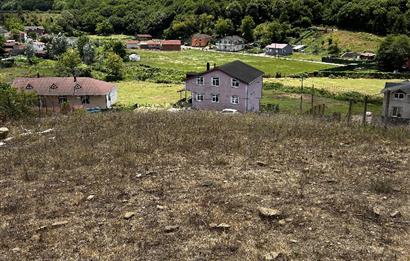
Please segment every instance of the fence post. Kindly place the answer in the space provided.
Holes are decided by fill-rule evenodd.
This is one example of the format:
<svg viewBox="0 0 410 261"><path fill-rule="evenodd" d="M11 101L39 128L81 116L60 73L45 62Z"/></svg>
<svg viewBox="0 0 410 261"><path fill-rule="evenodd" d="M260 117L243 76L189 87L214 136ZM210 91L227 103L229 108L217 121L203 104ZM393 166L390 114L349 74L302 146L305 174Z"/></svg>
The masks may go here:
<svg viewBox="0 0 410 261"><path fill-rule="evenodd" d="M353 100L350 99L349 102L349 107L347 117L347 121L349 125L351 124L352 116L352 112Z"/></svg>
<svg viewBox="0 0 410 261"><path fill-rule="evenodd" d="M365 96L364 101L364 105L363 120L363 125L366 125L367 114L368 104L368 96Z"/></svg>

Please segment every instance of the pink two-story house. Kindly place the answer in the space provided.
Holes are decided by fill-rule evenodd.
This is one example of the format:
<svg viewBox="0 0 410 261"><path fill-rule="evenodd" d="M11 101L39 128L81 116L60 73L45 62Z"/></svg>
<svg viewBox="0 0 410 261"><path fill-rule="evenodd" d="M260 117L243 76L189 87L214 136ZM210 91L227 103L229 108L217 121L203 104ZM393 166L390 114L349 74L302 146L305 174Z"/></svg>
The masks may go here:
<svg viewBox="0 0 410 261"><path fill-rule="evenodd" d="M263 77L263 72L240 61L236 61L210 69L208 63L207 71L200 73L188 73L186 81L186 89L192 93L192 108L200 110L208 110L221 111L225 109L234 109L242 113L251 112L259 112L260 106L260 100L262 95Z"/></svg>

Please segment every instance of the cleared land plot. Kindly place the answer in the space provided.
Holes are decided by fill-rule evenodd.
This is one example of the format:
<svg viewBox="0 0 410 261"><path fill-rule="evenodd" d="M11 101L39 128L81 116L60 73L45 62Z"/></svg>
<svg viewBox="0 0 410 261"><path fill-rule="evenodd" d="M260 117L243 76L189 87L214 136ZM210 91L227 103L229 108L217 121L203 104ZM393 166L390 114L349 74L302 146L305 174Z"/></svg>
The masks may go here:
<svg viewBox="0 0 410 261"><path fill-rule="evenodd" d="M10 124L11 135L18 137L0 149L0 218L1 222L0 260L95 260L248 260L252 261L267 260L271 252L281 253L289 260L410 260L409 222L410 180L408 173L410 150L409 132L401 129L358 128L285 115L274 117L221 115L201 113L108 113L106 114L60 117ZM264 217L259 214L259 206L278 210L276 216ZM30 130L34 133L53 127L55 132L39 135L17 136ZM212 223L226 225L218 227Z"/></svg>
<svg viewBox="0 0 410 261"><path fill-rule="evenodd" d="M328 91L336 93L349 92L353 91L368 95L372 95L376 96L381 95L381 91L384 87L386 82L400 82L404 80L367 79L359 79L337 78L313 78L304 78L304 87L311 87L314 85L315 88L328 90ZM301 80L294 78L271 78L264 81L267 82L273 82L280 83L286 86L297 87L301 87Z"/></svg>
<svg viewBox="0 0 410 261"><path fill-rule="evenodd" d="M306 72L311 72L324 69L332 68L335 66L314 63L301 61L292 61L281 59L248 55L237 53L228 53L194 50L186 50L179 52L148 51L144 50L139 50L138 52L141 56L141 64L149 65L154 67L179 70L184 72L201 71L206 71L206 63L209 62L213 67L213 64L221 65L236 60L240 60L253 66L265 72L266 74L273 75L280 73L284 75L294 74Z"/></svg>
<svg viewBox="0 0 410 261"><path fill-rule="evenodd" d="M117 82L118 92L119 104L125 106L132 106L136 104L143 105L155 105L167 107L174 103L178 101L180 97L177 91L182 89L184 85L178 84L160 84L147 82L135 81Z"/></svg>

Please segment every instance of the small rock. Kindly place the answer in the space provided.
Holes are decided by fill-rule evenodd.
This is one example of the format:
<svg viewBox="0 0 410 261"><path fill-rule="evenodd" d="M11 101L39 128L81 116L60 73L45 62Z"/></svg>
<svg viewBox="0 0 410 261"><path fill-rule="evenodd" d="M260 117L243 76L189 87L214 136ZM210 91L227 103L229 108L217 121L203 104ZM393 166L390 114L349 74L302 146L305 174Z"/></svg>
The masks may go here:
<svg viewBox="0 0 410 261"><path fill-rule="evenodd" d="M399 217L401 216L401 212L397 210L395 211L394 211L390 213L390 217L394 218Z"/></svg>
<svg viewBox="0 0 410 261"><path fill-rule="evenodd" d="M54 223L53 222L52 227L56 228L57 227L66 226L64 225L68 224L68 221L59 221Z"/></svg>
<svg viewBox="0 0 410 261"><path fill-rule="evenodd" d="M1 142L0 143L0 147L7 145L5 144L7 143Z"/></svg>
<svg viewBox="0 0 410 261"><path fill-rule="evenodd" d="M174 232L179 229L179 226L175 225L173 226L166 226L164 229L165 232L168 233Z"/></svg>
<svg viewBox="0 0 410 261"><path fill-rule="evenodd" d="M273 169L273 172L276 173L281 173L281 170L279 169Z"/></svg>
<svg viewBox="0 0 410 261"><path fill-rule="evenodd" d="M47 130L39 132L37 133L40 134L46 134L51 132L55 129L47 129Z"/></svg>
<svg viewBox="0 0 410 261"><path fill-rule="evenodd" d="M223 223L218 224L214 223L212 223L208 226L212 229L222 230L226 230L230 229L231 226L229 224Z"/></svg>
<svg viewBox="0 0 410 261"><path fill-rule="evenodd" d="M278 222L280 225L285 225L286 224L286 220L283 220L283 219Z"/></svg>
<svg viewBox="0 0 410 261"><path fill-rule="evenodd" d="M298 241L294 239L292 239L288 241L290 241L290 242L295 244L299 242Z"/></svg>
<svg viewBox="0 0 410 261"><path fill-rule="evenodd" d="M267 208L262 207L258 208L258 209L260 216L267 218L277 218L282 215L282 212L280 210Z"/></svg>
<svg viewBox="0 0 410 261"><path fill-rule="evenodd" d="M256 164L261 167L263 167L267 166L267 163L266 163L262 161L257 161Z"/></svg>
<svg viewBox="0 0 410 261"><path fill-rule="evenodd" d="M138 174L137 173L136 178L141 178L142 176L142 174Z"/></svg>
<svg viewBox="0 0 410 261"><path fill-rule="evenodd" d="M39 231L48 229L47 228L47 226L43 225L45 226L42 226L37 229Z"/></svg>
<svg viewBox="0 0 410 261"><path fill-rule="evenodd" d="M9 133L9 129L5 127L1 127L0 130L0 140L6 139Z"/></svg>
<svg viewBox="0 0 410 261"><path fill-rule="evenodd" d="M88 201L92 201L90 200L94 199L95 195L89 195L87 198Z"/></svg>
<svg viewBox="0 0 410 261"><path fill-rule="evenodd" d="M158 205L156 206L158 210L162 210L166 209L166 207L161 205Z"/></svg>
<svg viewBox="0 0 410 261"><path fill-rule="evenodd" d="M14 248L11 250L14 252L19 252L22 250L18 247Z"/></svg>
<svg viewBox="0 0 410 261"><path fill-rule="evenodd" d="M14 139L14 137L9 137L5 139L4 138L4 142L8 142Z"/></svg>
<svg viewBox="0 0 410 261"><path fill-rule="evenodd" d="M134 217L136 213L134 212L126 212L124 215L124 219L129 219L133 217L133 215Z"/></svg>
<svg viewBox="0 0 410 261"><path fill-rule="evenodd" d="M267 254L266 254L263 259L267 261L287 261L288 259L288 257L284 254L282 253L272 252Z"/></svg>
<svg viewBox="0 0 410 261"><path fill-rule="evenodd" d="M373 207L373 209L372 209L374 214L377 216L380 216L381 214L381 209L378 207Z"/></svg>
<svg viewBox="0 0 410 261"><path fill-rule="evenodd" d="M31 240L36 242L40 241L40 235L35 234L35 236L34 234L31 238Z"/></svg>

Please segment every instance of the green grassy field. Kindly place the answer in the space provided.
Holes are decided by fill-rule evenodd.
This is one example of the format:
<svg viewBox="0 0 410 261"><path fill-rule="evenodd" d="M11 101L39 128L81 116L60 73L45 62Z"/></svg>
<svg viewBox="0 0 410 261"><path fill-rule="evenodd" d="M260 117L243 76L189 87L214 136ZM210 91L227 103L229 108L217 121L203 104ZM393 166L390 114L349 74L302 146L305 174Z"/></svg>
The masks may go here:
<svg viewBox="0 0 410 261"><path fill-rule="evenodd" d="M300 41L298 44L303 44L308 46L307 52L312 52L314 46L317 46L325 51L328 46L328 39L332 38L334 43L337 42L339 47L344 51L348 50L357 52L370 51L376 52L380 44L384 38L373 34L362 32L355 32L340 30L332 32L316 32ZM324 43L324 45L321 44Z"/></svg>
<svg viewBox="0 0 410 261"><path fill-rule="evenodd" d="M118 91L119 105L126 106L126 107L136 105L134 104L147 105L156 105L161 106L168 107L172 104L177 102L180 97L177 91L182 89L184 85L178 84L162 84L146 82L136 81L125 81L117 83Z"/></svg>
<svg viewBox="0 0 410 261"><path fill-rule="evenodd" d="M155 105L163 107L169 107L178 101L180 97L177 91L183 88L183 84L163 84L135 81L125 81L117 84L118 87L119 105L127 107L132 106L136 103L142 105ZM280 111L288 113L300 113L300 95L296 94L283 93L275 90L264 90L261 102L262 105L269 104L279 105ZM314 105L326 104L325 114L331 114L334 112L340 112L343 114L347 114L348 108L348 102L334 100L329 98L315 97L314 100ZM311 95L304 95L304 112L308 111L311 107ZM363 110L363 104L359 103L353 105L353 114L360 114ZM377 115L379 115L381 111L381 106L369 104L369 111L371 111Z"/></svg>
<svg viewBox="0 0 410 261"><path fill-rule="evenodd" d="M336 78L308 78L304 80L304 86L309 87L313 87L320 89L324 89L336 93L353 91L368 95L381 95L380 92L384 87L386 82L399 82L404 80L396 80L374 79L358 79ZM281 78L277 79L271 78L264 81L267 82L271 82L280 83L286 86L297 87L301 86L301 80L293 78Z"/></svg>
<svg viewBox="0 0 410 261"><path fill-rule="evenodd" d="M42 76L53 76L56 74L55 69L55 65L56 61L48 60L42 60L37 64L33 65L29 65L25 63L20 64L20 65L9 68L0 68L0 82L6 82L10 83L17 77L36 77L38 72Z"/></svg>
<svg viewBox="0 0 410 261"><path fill-rule="evenodd" d="M166 52L154 51L138 50L138 52L141 56L141 64L167 69L175 69L186 72L193 71L205 71L207 62L219 65L236 60L240 60L253 66L263 71L267 74L272 75L279 73L283 75L295 74L305 72L310 72L335 67L333 66L300 61L292 61L268 57L261 57L242 54L237 53L233 54L228 53L208 52L197 50L186 50L179 52Z"/></svg>

